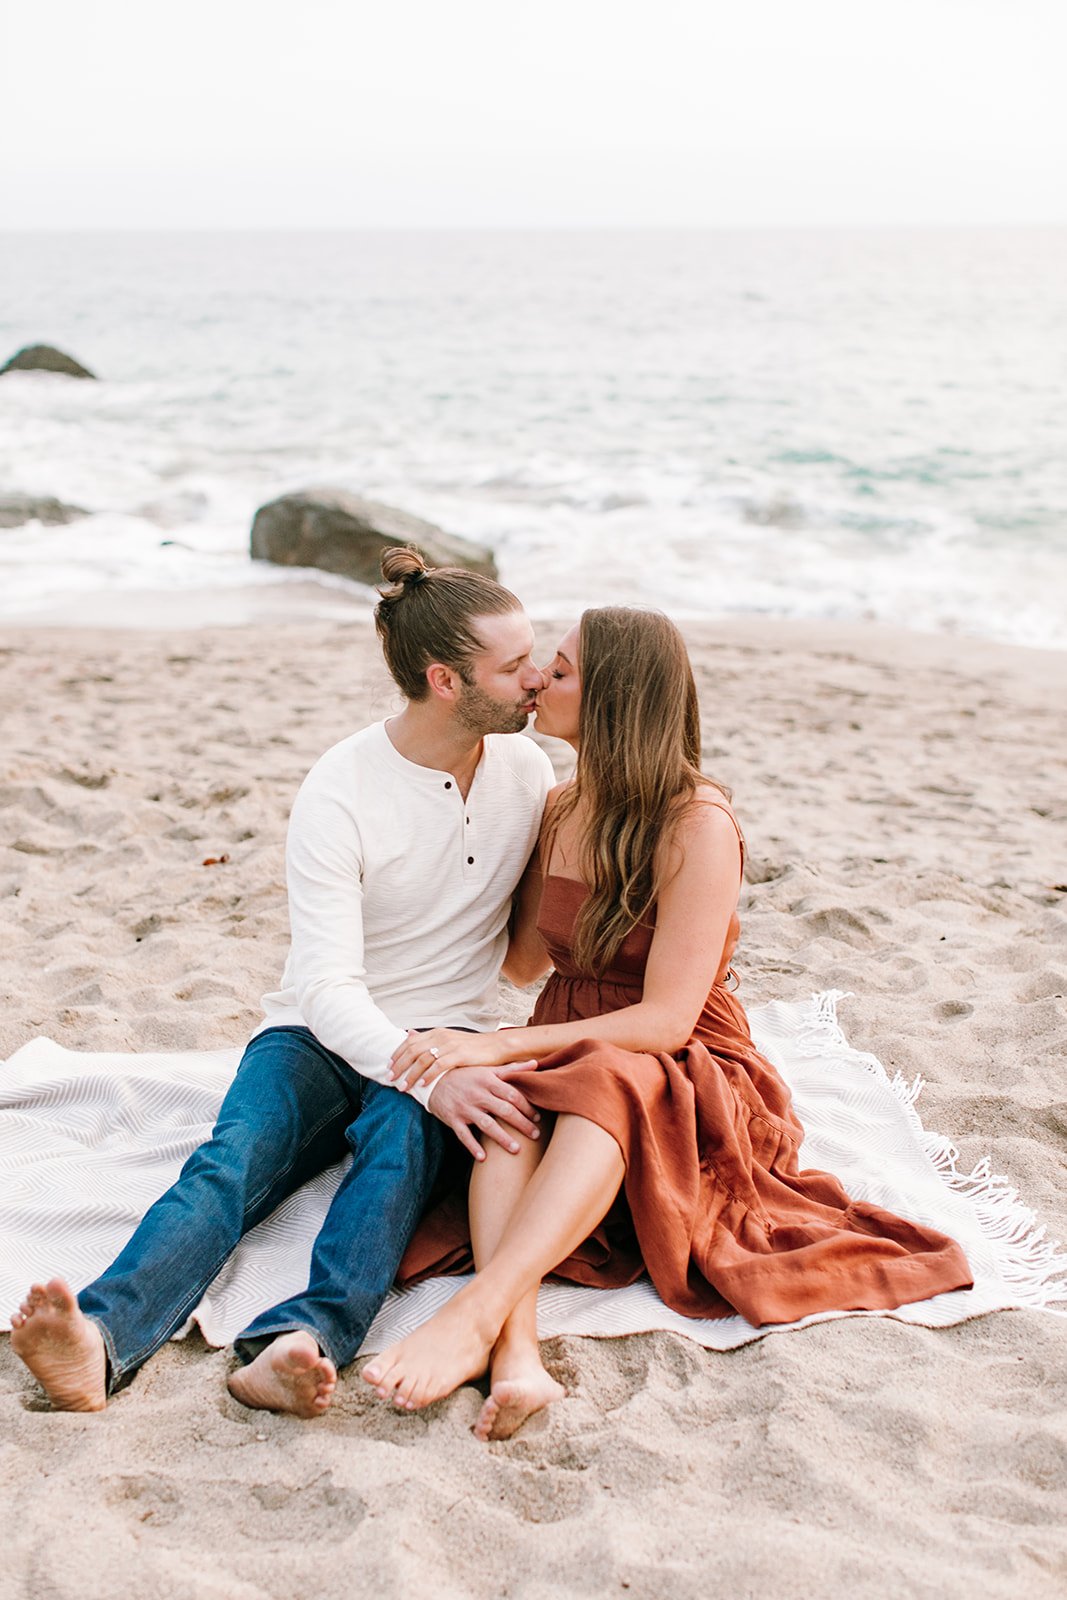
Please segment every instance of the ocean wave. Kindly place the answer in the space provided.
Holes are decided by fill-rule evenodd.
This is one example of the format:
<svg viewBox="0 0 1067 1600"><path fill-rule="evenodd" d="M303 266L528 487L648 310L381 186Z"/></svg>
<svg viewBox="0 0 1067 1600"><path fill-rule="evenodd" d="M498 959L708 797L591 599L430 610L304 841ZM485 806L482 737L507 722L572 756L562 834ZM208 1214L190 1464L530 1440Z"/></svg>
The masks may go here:
<svg viewBox="0 0 1067 1600"><path fill-rule="evenodd" d="M0 351L38 333L69 341L103 377L95 384L24 373L0 379L0 490L54 496L91 512L65 528L22 527L0 533L0 615L26 614L56 595L308 582L308 574L252 564L247 539L256 507L285 490L332 482L399 506L494 547L504 576L539 614L570 612L604 599L658 603L680 615L858 618L1067 648L1067 464L1056 424L1067 398L1061 364L1046 331L1062 316L1066 235L996 237L981 258L947 238L854 240L847 254L811 235L798 257L770 237L614 238L435 238L337 238L326 256L304 238L275 242L268 261L252 239L100 240L73 282L55 239L8 240L11 292L0 312ZM996 365L972 329L995 334ZM953 316L944 315L945 284L953 284ZM311 575L331 590L345 580ZM870 298L872 271L885 290Z"/></svg>

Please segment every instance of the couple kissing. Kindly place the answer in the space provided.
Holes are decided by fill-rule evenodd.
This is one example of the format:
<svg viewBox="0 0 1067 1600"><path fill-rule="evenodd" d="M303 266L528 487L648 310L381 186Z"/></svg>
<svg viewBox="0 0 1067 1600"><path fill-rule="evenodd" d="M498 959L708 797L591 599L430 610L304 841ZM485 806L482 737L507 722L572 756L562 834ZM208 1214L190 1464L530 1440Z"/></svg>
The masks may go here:
<svg viewBox="0 0 1067 1600"><path fill-rule="evenodd" d="M292 809L286 851L291 946L279 989L263 997L264 1020L246 1048L213 1130L104 1273L77 1293L59 1278L33 1285L13 1319L12 1346L58 1408L96 1412L184 1324L243 1236L316 1173L352 1155L314 1246L304 1291L263 1311L238 1335L230 1391L245 1406L322 1416L392 1284L447 1271L474 1273L432 1319L364 1364L361 1375L383 1402L414 1411L488 1372L489 1392L474 1430L481 1439L505 1438L563 1393L538 1353L537 1287L548 1274L585 1286L622 1287L646 1273L665 1304L687 1317L743 1316L757 1326L839 1309L886 1309L971 1284L966 1256L948 1237L851 1198L831 1174L798 1168L802 1130L781 1077L753 1045L732 967L745 845L727 793L701 770L700 710L685 644L669 618L648 609L611 607L586 610L543 670L533 663L534 632L517 598L495 581L459 568L429 568L413 549L385 551L375 625L404 709L335 744L308 773ZM525 1026L499 1027L499 972L521 987L549 975ZM567 742L577 754L573 779L557 786L546 754L522 732L532 714L537 732Z"/></svg>

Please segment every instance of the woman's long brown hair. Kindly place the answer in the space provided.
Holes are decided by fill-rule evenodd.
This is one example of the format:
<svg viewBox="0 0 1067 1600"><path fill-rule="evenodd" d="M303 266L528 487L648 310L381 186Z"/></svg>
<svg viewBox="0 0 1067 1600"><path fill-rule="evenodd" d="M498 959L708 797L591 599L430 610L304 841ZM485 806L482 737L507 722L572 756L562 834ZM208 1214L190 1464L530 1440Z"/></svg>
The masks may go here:
<svg viewBox="0 0 1067 1600"><path fill-rule="evenodd" d="M700 709L686 646L676 626L659 611L609 606L584 611L579 624L579 670L582 684L577 765L573 784L562 793L553 811L551 835L580 804L584 815L579 861L590 890L576 921L573 954L578 969L599 975L608 967L628 932L648 914L658 894L656 852L665 828L675 824L702 785L714 782L701 774Z"/></svg>

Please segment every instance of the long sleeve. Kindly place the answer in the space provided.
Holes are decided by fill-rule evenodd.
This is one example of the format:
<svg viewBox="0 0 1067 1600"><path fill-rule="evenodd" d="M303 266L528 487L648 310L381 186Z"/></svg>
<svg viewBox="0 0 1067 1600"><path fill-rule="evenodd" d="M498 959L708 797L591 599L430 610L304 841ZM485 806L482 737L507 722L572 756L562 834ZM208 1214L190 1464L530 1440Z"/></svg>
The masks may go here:
<svg viewBox="0 0 1067 1600"><path fill-rule="evenodd" d="M483 1031L499 1026L498 976L507 942L507 921L511 898L535 841L552 768L541 750L522 735L486 736L484 753L469 792L463 796L451 774L409 762L393 748L383 722L354 733L325 753L306 776L291 813L286 850L291 943L279 989L263 996L264 1026L307 1027L323 1045L368 1079L387 1084L390 1058L409 1030L440 1025ZM433 1090L415 1090L419 1102L430 1107Z"/></svg>
<svg viewBox="0 0 1067 1600"><path fill-rule="evenodd" d="M365 982L363 910L363 852L357 819L340 795L311 779L299 793L290 819L286 855L291 934L291 975L301 1013L317 1039L365 1077L387 1084L390 1057L406 1037L405 1030L392 1023L375 1003ZM413 1091L422 1104L428 1107L431 1089Z"/></svg>

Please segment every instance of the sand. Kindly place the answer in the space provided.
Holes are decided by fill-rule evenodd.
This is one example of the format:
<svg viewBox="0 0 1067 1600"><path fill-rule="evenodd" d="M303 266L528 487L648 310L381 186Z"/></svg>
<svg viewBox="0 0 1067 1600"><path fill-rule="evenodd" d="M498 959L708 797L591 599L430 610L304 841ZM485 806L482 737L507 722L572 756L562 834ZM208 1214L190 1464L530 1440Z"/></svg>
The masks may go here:
<svg viewBox="0 0 1067 1600"><path fill-rule="evenodd" d="M0 1496L4 1507L0 1594L63 1600L391 1595L716 1597L1061 1596L1067 1588L1067 1318L1006 1312L935 1333L880 1319L846 1319L717 1355L672 1335L550 1342L546 1356L570 1397L509 1442L482 1447L468 1433L482 1396L474 1385L414 1418L380 1408L350 1370L328 1416L309 1423L242 1410L223 1387L231 1358L195 1338L168 1346L100 1416L55 1415L0 1340ZM1067 737L1067 657L850 626L834 629L751 622L688 628L704 706L706 767L733 788L751 850L738 964L749 1004L834 987L853 993L840 1010L851 1041L928 1084L918 1105L927 1126L954 1135L964 1166L989 1153L1058 1237L1067 1239ZM287 940L282 858L286 814L300 777L323 748L394 705L368 627L333 617L196 630L178 623L117 632L89 613L101 630L6 628L0 638L3 731L0 852L0 1059L40 1032L76 1049L189 1048L240 1042L258 1018L257 996L276 982Z"/></svg>

